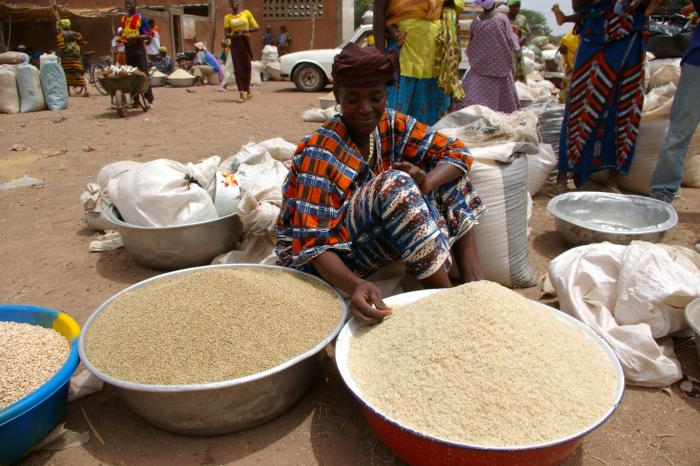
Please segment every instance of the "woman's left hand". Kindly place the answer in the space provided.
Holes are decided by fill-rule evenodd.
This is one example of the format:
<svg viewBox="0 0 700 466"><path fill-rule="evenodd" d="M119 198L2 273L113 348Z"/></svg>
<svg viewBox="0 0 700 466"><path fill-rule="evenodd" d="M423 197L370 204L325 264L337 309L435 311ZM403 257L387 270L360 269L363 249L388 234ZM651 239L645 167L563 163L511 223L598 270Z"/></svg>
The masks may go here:
<svg viewBox="0 0 700 466"><path fill-rule="evenodd" d="M395 162L391 165L393 169L403 171L411 176L411 177L416 183L423 194L427 194L430 190L426 183L427 177L426 173L417 166L409 162Z"/></svg>

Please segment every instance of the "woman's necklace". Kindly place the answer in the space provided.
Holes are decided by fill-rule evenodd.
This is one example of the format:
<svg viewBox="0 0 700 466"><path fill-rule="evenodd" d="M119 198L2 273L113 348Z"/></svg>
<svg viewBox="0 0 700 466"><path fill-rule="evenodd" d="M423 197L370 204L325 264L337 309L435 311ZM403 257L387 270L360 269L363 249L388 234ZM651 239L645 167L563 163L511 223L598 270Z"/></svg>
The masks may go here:
<svg viewBox="0 0 700 466"><path fill-rule="evenodd" d="M369 169L373 176L376 176L375 170L378 169L378 162L376 146L376 141L374 129L369 136L368 151L367 164Z"/></svg>

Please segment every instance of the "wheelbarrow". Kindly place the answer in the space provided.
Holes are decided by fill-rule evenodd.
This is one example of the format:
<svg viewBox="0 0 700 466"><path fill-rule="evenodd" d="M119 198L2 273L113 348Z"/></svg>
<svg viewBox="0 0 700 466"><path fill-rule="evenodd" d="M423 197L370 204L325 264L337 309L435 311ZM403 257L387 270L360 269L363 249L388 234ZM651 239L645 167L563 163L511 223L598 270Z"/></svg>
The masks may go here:
<svg viewBox="0 0 700 466"><path fill-rule="evenodd" d="M137 70L126 76L110 76L97 78L99 82L109 94L111 98L111 108L115 110L120 117L125 117L128 109L137 105L141 107L145 113L149 109L143 94L147 91L149 84L149 77L142 72Z"/></svg>

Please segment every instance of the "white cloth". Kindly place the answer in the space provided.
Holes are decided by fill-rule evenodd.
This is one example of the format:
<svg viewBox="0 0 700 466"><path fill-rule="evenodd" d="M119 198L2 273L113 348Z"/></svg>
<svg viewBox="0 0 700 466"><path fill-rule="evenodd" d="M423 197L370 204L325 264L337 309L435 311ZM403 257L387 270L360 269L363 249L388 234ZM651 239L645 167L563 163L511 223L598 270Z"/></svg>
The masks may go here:
<svg viewBox="0 0 700 466"><path fill-rule="evenodd" d="M160 51L160 34L157 32L155 32L149 43L148 43L146 47L147 53L149 55L158 55Z"/></svg>
<svg viewBox="0 0 700 466"><path fill-rule="evenodd" d="M605 243L584 245L567 251L556 258L549 264L549 278L558 296L561 310L579 319L602 337L613 348L621 363L628 383L644 386L667 386L682 378L681 367L673 352L672 341L658 340L686 327L682 309L694 298L700 296L700 255L687 248L634 241L628 246Z"/></svg>

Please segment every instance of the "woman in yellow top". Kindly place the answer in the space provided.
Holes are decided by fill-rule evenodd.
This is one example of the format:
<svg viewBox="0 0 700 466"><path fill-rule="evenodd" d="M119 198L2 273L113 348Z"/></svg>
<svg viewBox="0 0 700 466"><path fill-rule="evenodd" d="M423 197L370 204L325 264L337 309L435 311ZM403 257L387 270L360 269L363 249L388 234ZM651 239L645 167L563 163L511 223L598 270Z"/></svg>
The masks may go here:
<svg viewBox="0 0 700 466"><path fill-rule="evenodd" d="M252 94L250 90L252 52L248 33L258 31L259 27L252 14L249 10L244 10L239 13L239 0L229 0L229 4L232 12L224 17L225 38L230 39L230 48L236 83L240 94L240 98L237 102L241 103L248 99L252 99Z"/></svg>
<svg viewBox="0 0 700 466"><path fill-rule="evenodd" d="M412 116L422 122L432 126L449 109L452 96L458 100L463 97L458 79L457 68L461 58L457 33L457 16L463 9L464 0L375 0L373 10L374 14L373 27L375 38L375 47L382 51L398 50L400 66L400 78L397 86L389 86L387 106L398 111Z"/></svg>

